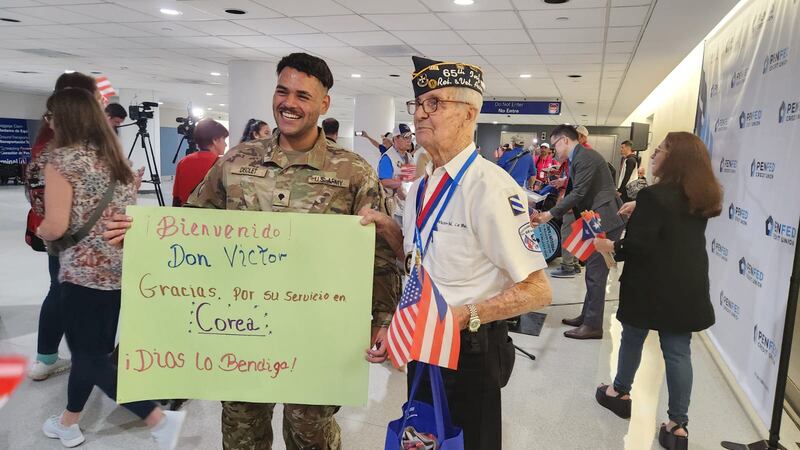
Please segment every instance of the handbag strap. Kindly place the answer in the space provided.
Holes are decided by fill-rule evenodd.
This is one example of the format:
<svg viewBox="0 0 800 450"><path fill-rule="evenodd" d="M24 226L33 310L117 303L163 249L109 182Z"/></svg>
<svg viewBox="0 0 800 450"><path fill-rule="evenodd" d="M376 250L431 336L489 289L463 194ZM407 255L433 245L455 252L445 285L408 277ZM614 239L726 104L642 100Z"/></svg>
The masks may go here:
<svg viewBox="0 0 800 450"><path fill-rule="evenodd" d="M100 201L85 224L81 228L71 235L66 235L54 241L48 242L48 251L52 250L57 254L75 245L87 236L100 218L105 209L112 201L117 184L117 181L112 179L110 184Z"/></svg>
<svg viewBox="0 0 800 450"><path fill-rule="evenodd" d="M110 204L113 199L114 193L117 186L117 180L112 180L103 197L84 226L82 227L75 233L72 236L76 243L86 237L99 219L108 205Z"/></svg>

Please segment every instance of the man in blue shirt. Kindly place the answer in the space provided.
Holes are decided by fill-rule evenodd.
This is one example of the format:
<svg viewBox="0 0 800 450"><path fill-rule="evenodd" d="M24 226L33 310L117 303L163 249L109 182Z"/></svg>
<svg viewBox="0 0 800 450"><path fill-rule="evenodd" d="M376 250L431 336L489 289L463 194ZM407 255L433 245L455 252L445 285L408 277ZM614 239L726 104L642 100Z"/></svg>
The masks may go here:
<svg viewBox="0 0 800 450"><path fill-rule="evenodd" d="M381 157L378 167L378 177L387 194L387 201L394 216L398 223L402 224L402 216L406 193L415 177L416 169L415 158L411 155L413 134L407 124L400 123L395 128L392 139L392 146Z"/></svg>
<svg viewBox="0 0 800 450"><path fill-rule="evenodd" d="M512 148L504 152L497 161L497 164L510 174L515 181L522 187L532 186L535 181L536 171L536 167L533 159L529 151L524 149L524 139L520 136L516 135L512 137Z"/></svg>

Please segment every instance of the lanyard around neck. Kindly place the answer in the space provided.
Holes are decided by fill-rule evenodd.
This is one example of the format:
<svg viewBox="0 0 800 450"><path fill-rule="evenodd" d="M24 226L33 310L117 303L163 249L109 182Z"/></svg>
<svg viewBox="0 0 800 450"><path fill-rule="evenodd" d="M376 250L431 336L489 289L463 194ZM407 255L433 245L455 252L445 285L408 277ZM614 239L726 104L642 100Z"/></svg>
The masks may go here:
<svg viewBox="0 0 800 450"><path fill-rule="evenodd" d="M416 202L417 214L415 225L415 234L414 238L418 253L418 263L423 258L428 249L434 233L438 227L438 223L449 203L459 183L468 169L478 156L477 150L473 152L461 168L454 179L450 179L449 175L445 173L442 179L425 207L422 205L428 179L427 175L421 182L417 194ZM422 242L422 231L440 202L441 204L426 241L424 246Z"/></svg>

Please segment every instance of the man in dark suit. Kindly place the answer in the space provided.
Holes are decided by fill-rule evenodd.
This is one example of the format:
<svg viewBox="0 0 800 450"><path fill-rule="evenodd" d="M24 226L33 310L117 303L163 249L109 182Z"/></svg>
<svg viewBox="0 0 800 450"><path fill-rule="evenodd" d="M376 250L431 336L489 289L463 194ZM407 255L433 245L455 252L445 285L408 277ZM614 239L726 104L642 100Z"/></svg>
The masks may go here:
<svg viewBox="0 0 800 450"><path fill-rule="evenodd" d="M565 197L554 207L546 212L534 214L530 219L534 225L543 224L554 218L560 219L566 214L573 214L577 219L583 210L593 210L600 214L602 229L610 240L618 240L625 225L618 213L621 202L616 194L616 187L609 172L607 163L599 153L585 148L578 141L578 134L574 127L567 125L560 125L550 133L550 142L556 153L556 157L561 161L569 160L570 173ZM594 252L586 262L585 277L587 291L582 312L578 317L571 319L563 319L563 323L577 328L564 332L565 337L576 339L600 339L603 335L603 319L606 285L609 270L603 257L599 252Z"/></svg>

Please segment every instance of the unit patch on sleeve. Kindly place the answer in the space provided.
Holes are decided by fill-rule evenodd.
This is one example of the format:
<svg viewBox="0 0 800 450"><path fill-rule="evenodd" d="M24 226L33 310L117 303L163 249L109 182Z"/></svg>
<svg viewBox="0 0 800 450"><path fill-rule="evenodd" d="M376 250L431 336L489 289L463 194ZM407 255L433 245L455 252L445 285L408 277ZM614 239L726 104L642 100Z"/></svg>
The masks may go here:
<svg viewBox="0 0 800 450"><path fill-rule="evenodd" d="M515 194L507 198L510 205L512 212L516 216L527 213L527 209L525 205L520 199L519 195Z"/></svg>
<svg viewBox="0 0 800 450"><path fill-rule="evenodd" d="M536 239L535 234L535 229L530 223L526 223L519 228L519 235L521 239L523 244L529 251L541 253L541 249Z"/></svg>

